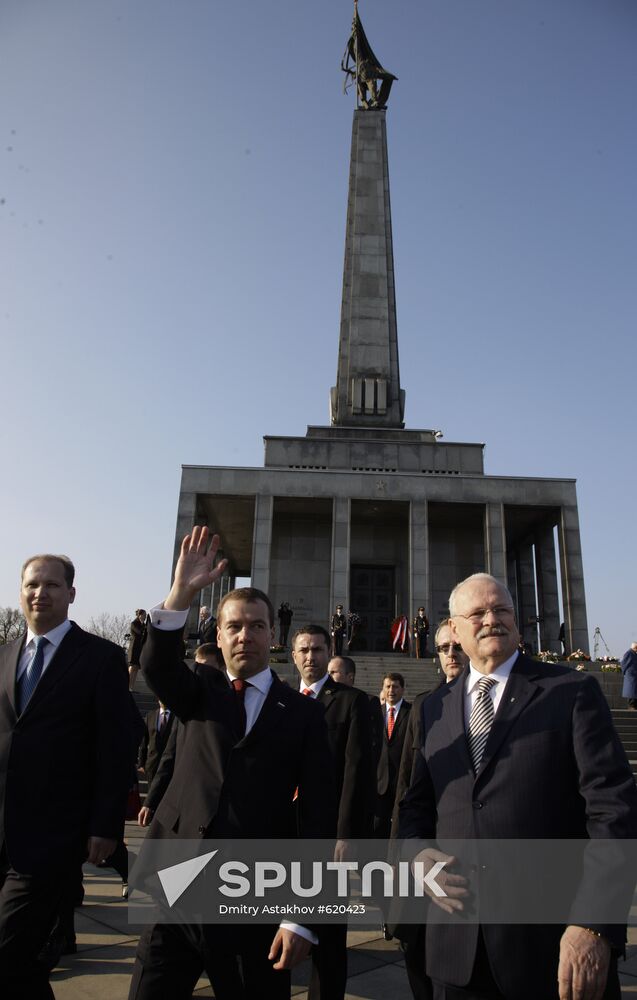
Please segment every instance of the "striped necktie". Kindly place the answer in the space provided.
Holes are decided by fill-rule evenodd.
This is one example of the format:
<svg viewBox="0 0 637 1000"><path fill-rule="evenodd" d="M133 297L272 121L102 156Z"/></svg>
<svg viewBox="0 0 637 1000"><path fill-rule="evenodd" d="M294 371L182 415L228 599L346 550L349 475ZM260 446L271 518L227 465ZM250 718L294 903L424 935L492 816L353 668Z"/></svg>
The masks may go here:
<svg viewBox="0 0 637 1000"><path fill-rule="evenodd" d="M18 694L18 705L19 713L22 714L26 708L37 686L39 680L41 676L44 663L44 652L49 640L44 636L39 636L35 638L35 652L20 680Z"/></svg>
<svg viewBox="0 0 637 1000"><path fill-rule="evenodd" d="M494 705L490 693L491 688L497 683L494 677L485 676L480 679L477 686L478 690L477 697L470 715L467 737L469 751L472 762L474 773L478 771L494 718Z"/></svg>

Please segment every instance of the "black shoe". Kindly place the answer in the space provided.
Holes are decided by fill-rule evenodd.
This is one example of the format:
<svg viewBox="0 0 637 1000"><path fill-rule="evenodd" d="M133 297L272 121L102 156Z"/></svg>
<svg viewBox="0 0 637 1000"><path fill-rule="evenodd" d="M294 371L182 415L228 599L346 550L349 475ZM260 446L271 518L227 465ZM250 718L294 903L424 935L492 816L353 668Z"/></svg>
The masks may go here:
<svg viewBox="0 0 637 1000"><path fill-rule="evenodd" d="M57 966L62 955L67 954L74 954L77 952L76 937L68 937L60 933L54 932L50 936L41 950L38 956L37 960L39 964L44 966L50 971Z"/></svg>

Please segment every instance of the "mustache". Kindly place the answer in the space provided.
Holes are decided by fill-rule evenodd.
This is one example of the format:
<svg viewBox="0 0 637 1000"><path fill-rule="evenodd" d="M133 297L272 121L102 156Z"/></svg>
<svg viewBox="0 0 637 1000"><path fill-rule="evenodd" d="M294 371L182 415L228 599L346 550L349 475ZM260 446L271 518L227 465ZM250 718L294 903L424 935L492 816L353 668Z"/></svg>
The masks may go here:
<svg viewBox="0 0 637 1000"><path fill-rule="evenodd" d="M508 631L503 625L494 625L492 626L488 626L483 628L478 632L477 637L479 639L486 637L507 635Z"/></svg>

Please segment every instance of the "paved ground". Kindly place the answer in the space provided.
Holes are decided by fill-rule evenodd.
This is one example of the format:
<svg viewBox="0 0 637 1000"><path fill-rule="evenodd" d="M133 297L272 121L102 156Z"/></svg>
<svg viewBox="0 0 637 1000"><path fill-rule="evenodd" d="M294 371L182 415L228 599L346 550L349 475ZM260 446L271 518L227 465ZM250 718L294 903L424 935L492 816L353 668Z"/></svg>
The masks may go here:
<svg viewBox="0 0 637 1000"><path fill-rule="evenodd" d="M86 897L84 906L76 912L78 951L75 956L65 956L60 967L52 973L51 982L57 1000L126 1000L139 928L129 925L126 904L121 897L121 882L114 873L105 873L87 864L85 882ZM348 1000L408 1000L410 994L401 952L396 943L385 941L379 931L354 931L348 936L349 954ZM629 930L629 946L627 960L621 967L622 997L637 996L637 926ZM305 1000L308 975L308 962L295 971L293 978L293 995L300 1000ZM136 824L127 824L127 841L133 850L140 841L140 831ZM206 979L201 979L193 997L213 997ZM633 910L633 918L637 923L637 905Z"/></svg>

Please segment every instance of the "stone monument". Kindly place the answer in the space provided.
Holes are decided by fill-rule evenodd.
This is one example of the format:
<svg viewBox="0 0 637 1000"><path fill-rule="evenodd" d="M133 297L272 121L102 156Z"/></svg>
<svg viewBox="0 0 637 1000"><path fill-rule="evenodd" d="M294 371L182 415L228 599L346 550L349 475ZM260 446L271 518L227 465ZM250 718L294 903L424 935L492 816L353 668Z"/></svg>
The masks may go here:
<svg viewBox="0 0 637 1000"><path fill-rule="evenodd" d="M238 576L267 591L276 607L285 599L293 606L295 626L311 620L327 624L332 609L339 604L361 615L356 649L387 651L392 620L402 614L411 619L421 604L434 624L447 614L447 597L456 582L475 571L487 571L506 583L514 596L523 637L534 648L560 650L560 623L564 619L567 648L589 649L575 480L484 475L482 443L443 442L440 430L404 428L405 393L400 384L385 108L393 76L382 69L367 42L357 13L343 68L355 77L359 104L353 118L340 331L336 383L330 393L330 426L309 426L305 437L265 437L264 468L183 466L174 550L176 560L181 539L194 523L206 523L220 534L229 572L202 600L213 609ZM356 69L346 67L348 53L354 57ZM192 608L190 626L195 627L198 609ZM371 81L381 79L380 91Z"/></svg>

